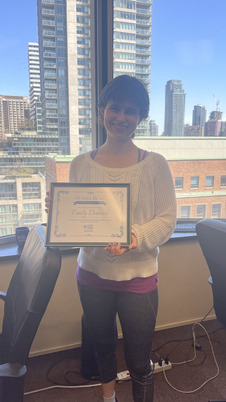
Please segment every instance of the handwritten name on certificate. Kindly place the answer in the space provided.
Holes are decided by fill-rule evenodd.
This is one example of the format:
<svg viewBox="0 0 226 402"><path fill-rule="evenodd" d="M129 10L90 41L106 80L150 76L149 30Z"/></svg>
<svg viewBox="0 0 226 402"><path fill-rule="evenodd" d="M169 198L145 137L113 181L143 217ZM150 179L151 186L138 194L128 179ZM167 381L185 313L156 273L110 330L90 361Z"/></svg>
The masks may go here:
<svg viewBox="0 0 226 402"><path fill-rule="evenodd" d="M51 204L48 219L46 241L46 246L67 245L103 246L111 242L119 242L123 245L128 245L130 241L130 184L88 184L66 183L53 183L51 186Z"/></svg>

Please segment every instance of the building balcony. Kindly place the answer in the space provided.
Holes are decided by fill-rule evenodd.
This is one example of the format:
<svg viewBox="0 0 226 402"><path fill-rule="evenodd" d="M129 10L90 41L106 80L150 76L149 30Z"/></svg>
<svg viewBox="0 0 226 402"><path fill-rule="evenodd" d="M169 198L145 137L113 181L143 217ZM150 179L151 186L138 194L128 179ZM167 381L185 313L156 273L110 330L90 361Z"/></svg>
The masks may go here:
<svg viewBox="0 0 226 402"><path fill-rule="evenodd" d="M55 10L53 9L54 10L50 9L46 9L42 8L42 15L55 15Z"/></svg>
<svg viewBox="0 0 226 402"><path fill-rule="evenodd" d="M136 49L136 54L143 55L150 55L150 51L145 47L145 48Z"/></svg>
<svg viewBox="0 0 226 402"><path fill-rule="evenodd" d="M48 93L48 91L45 91L45 98L50 99L57 99L57 92L56 94Z"/></svg>
<svg viewBox="0 0 226 402"><path fill-rule="evenodd" d="M151 16L151 12L150 9L144 9L137 7L136 12L138 14L142 15L146 15Z"/></svg>
<svg viewBox="0 0 226 402"><path fill-rule="evenodd" d="M47 20L43 19L42 22L42 26L55 26L55 21L49 20Z"/></svg>
<svg viewBox="0 0 226 402"><path fill-rule="evenodd" d="M135 69L136 73L147 75L145 74L150 74L150 68L145 69L137 67L136 66L136 71Z"/></svg>
<svg viewBox="0 0 226 402"><path fill-rule="evenodd" d="M149 66L151 63L150 57L145 60L136 60L136 65L138 66L140 65L145 66L143 65Z"/></svg>
<svg viewBox="0 0 226 402"><path fill-rule="evenodd" d="M142 44L142 46L150 47L151 45L151 39L148 39L148 40L144 38L142 38L138 36L137 35L136 44Z"/></svg>
<svg viewBox="0 0 226 402"><path fill-rule="evenodd" d="M42 4L54 4L55 2L55 0L42 0Z"/></svg>
<svg viewBox="0 0 226 402"><path fill-rule="evenodd" d="M145 19L141 19L137 18L136 21L136 25L141 25L146 27L151 26L151 19L147 20L148 19L143 20Z"/></svg>
<svg viewBox="0 0 226 402"><path fill-rule="evenodd" d="M52 68L56 68L56 63L44 62L44 67Z"/></svg>
<svg viewBox="0 0 226 402"><path fill-rule="evenodd" d="M55 41L50 42L52 41L48 41L44 40L43 42L43 46L50 47L56 47L56 45Z"/></svg>
<svg viewBox="0 0 226 402"><path fill-rule="evenodd" d="M46 110L50 109L57 109L57 104L55 103L46 103ZM52 114L52 110L51 111Z"/></svg>
<svg viewBox="0 0 226 402"><path fill-rule="evenodd" d="M45 51L43 54L44 57L56 58L56 53L54 52Z"/></svg>
<svg viewBox="0 0 226 402"><path fill-rule="evenodd" d="M136 30L136 34L137 34L150 37L151 35L150 29L141 29L137 28Z"/></svg>
<svg viewBox="0 0 226 402"><path fill-rule="evenodd" d="M150 0L137 0L136 4L137 2L137 5L147 4L150 4Z"/></svg>
<svg viewBox="0 0 226 402"><path fill-rule="evenodd" d="M46 89L57 89L57 84L49 83L45 83L44 86Z"/></svg>
<svg viewBox="0 0 226 402"><path fill-rule="evenodd" d="M55 31L49 31L43 30L43 38L46 37L51 37L55 38Z"/></svg>
<svg viewBox="0 0 226 402"><path fill-rule="evenodd" d="M47 78L56 78L56 73L52 72L54 73L44 72L44 77Z"/></svg>

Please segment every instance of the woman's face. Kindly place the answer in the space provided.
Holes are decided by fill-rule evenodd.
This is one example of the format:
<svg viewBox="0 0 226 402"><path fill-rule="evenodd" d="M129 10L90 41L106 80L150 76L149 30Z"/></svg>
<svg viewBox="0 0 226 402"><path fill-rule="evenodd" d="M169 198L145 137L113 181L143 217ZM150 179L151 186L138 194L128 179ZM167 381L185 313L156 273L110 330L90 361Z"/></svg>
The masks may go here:
<svg viewBox="0 0 226 402"><path fill-rule="evenodd" d="M103 116L104 121L104 125L107 131L108 135L117 139L127 139L131 138L134 132L140 121L140 112L137 106L132 103L128 101L123 102L119 103L114 101L109 101L104 109L101 107L101 112Z"/></svg>

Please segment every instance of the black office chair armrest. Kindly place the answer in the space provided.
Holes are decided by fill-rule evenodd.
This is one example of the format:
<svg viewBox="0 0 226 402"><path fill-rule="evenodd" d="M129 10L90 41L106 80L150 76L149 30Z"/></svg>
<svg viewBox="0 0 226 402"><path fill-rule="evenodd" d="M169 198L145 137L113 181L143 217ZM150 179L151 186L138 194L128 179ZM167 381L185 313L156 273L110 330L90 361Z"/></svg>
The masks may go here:
<svg viewBox="0 0 226 402"><path fill-rule="evenodd" d="M5 301L6 297L6 294L8 293L0 291L0 299L4 301Z"/></svg>
<svg viewBox="0 0 226 402"><path fill-rule="evenodd" d="M27 368L26 370L26 366L21 364L15 363L7 363L0 365L0 377L21 377L26 374Z"/></svg>
<svg viewBox="0 0 226 402"><path fill-rule="evenodd" d="M0 365L0 401L9 402L23 402L24 400L23 396L24 392L24 388L25 376L27 370L25 365L16 363L5 363Z"/></svg>

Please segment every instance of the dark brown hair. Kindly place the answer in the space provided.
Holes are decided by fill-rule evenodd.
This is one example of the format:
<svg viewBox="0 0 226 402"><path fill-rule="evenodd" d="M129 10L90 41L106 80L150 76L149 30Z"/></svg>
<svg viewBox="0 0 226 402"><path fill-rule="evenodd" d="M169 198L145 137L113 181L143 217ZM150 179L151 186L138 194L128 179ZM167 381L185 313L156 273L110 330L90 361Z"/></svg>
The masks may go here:
<svg viewBox="0 0 226 402"><path fill-rule="evenodd" d="M103 107L104 109L109 101L113 101L119 103L126 101L132 102L139 110L140 114L140 121L148 117L149 105L149 98L148 93L144 85L141 81L134 77L126 75L120 75L115 78L108 83L103 89L100 96L99 101L99 107Z"/></svg>

